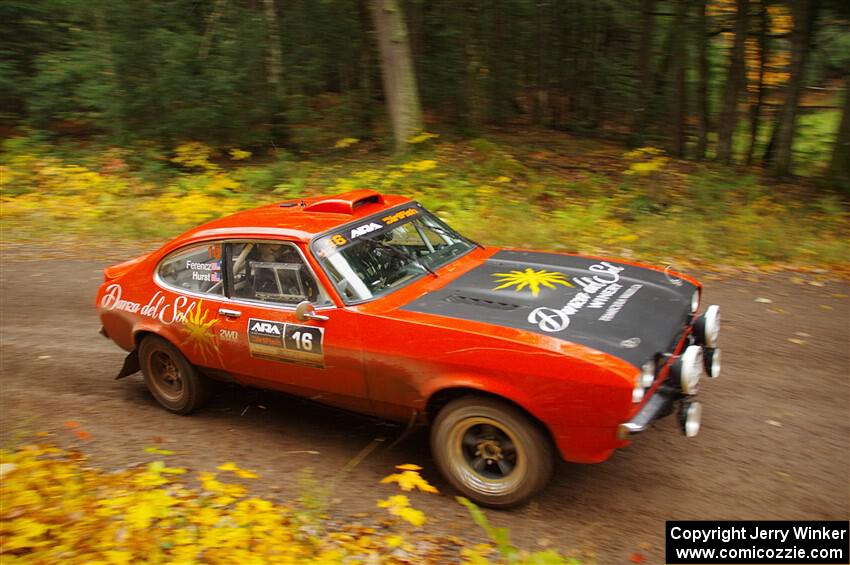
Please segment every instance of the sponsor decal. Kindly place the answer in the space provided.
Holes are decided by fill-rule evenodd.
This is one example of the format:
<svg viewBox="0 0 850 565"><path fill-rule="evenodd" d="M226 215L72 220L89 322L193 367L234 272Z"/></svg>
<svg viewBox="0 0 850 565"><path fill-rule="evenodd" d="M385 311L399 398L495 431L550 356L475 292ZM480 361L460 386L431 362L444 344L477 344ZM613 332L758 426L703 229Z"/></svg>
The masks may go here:
<svg viewBox="0 0 850 565"><path fill-rule="evenodd" d="M317 254L321 257L327 257L337 251L349 245L358 238L382 230L386 230L398 223L419 214L419 210L413 206L379 218L372 218L367 223L351 228L343 228L335 233L321 238L315 245Z"/></svg>
<svg viewBox="0 0 850 565"><path fill-rule="evenodd" d="M123 290L120 284L115 283L108 286L105 293L101 299L100 307L107 310L117 310L129 312L156 319L164 324L183 323L188 315L197 307L198 301L179 295L169 302L162 291L157 291L145 305L122 298Z"/></svg>
<svg viewBox="0 0 850 565"><path fill-rule="evenodd" d="M203 308L203 300L199 300L196 306L185 317L182 330L187 334L186 338L181 345L191 348L193 352L205 359L210 355L218 354L218 345L216 340L216 336L211 330L220 320L214 317L208 320L209 310Z"/></svg>
<svg viewBox="0 0 850 565"><path fill-rule="evenodd" d="M620 341L620 346L624 348L629 349L637 348L641 343L641 339L638 337L634 337Z"/></svg>
<svg viewBox="0 0 850 565"><path fill-rule="evenodd" d="M564 273L548 271L544 269L536 270L527 267L525 270L512 270L507 273L494 273L490 276L497 278L496 283L502 283L491 290L499 290L516 286L515 291L519 292L528 287L534 297L538 296L541 287L555 289L557 284L568 287L573 287Z"/></svg>
<svg viewBox="0 0 850 565"><path fill-rule="evenodd" d="M585 277L574 277L573 281L583 289L574 296L560 309L548 307L537 307L528 314L528 322L535 325L544 332L555 333L563 331L569 327L570 318L585 308L592 309L602 309L623 287L620 283L620 273L625 268L604 261L599 263L591 265L588 269L593 275ZM612 321L627 302L644 285L640 284L633 284L611 303L598 320L606 322Z"/></svg>
<svg viewBox="0 0 850 565"><path fill-rule="evenodd" d="M268 360L286 362L309 366L323 368L324 364L323 342L324 328L250 318L248 322L248 339L250 353L252 357Z"/></svg>
<svg viewBox="0 0 850 565"><path fill-rule="evenodd" d="M220 320L211 316L209 310L204 308L203 300L191 300L187 297L179 295L169 302L162 291L157 291L146 304L122 299L123 289L120 284L115 283L108 286L100 302L100 307L107 310L119 310L151 318L167 325L178 324L182 325L181 330L187 334L180 347L186 347L206 361L211 355L219 356L217 335L211 330Z"/></svg>
<svg viewBox="0 0 850 565"><path fill-rule="evenodd" d="M352 229L350 233L350 238L353 239L365 235L374 231L382 229L384 226L374 222L370 222L372 223L362 225Z"/></svg>
<svg viewBox="0 0 850 565"><path fill-rule="evenodd" d="M238 342L238 332L235 330L219 329L218 336L219 340L234 343Z"/></svg>
<svg viewBox="0 0 850 565"><path fill-rule="evenodd" d="M414 216L418 214L418 210L415 208L409 208L404 210L400 211L388 216L383 217L382 220L386 225L390 225L395 223L403 219Z"/></svg>

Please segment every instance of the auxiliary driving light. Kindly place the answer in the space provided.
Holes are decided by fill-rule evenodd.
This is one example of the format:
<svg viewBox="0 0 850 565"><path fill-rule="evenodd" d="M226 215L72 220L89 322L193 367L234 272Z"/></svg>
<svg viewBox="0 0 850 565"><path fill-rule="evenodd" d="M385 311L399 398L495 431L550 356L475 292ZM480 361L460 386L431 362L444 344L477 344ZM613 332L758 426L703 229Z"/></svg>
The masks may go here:
<svg viewBox="0 0 850 565"><path fill-rule="evenodd" d="M652 386L655 380L656 365L654 361L648 361L642 365L641 372L641 386L644 388L648 388Z"/></svg>
<svg viewBox="0 0 850 565"><path fill-rule="evenodd" d="M710 305L702 315L698 318L694 324L694 331L698 342L703 345L709 348L713 348L717 346L720 326L720 313L718 305Z"/></svg>
<svg viewBox="0 0 850 565"><path fill-rule="evenodd" d="M703 351L701 346L691 345L674 361L671 367L671 374L674 382L678 384L683 394L691 396L697 393L700 377L703 371Z"/></svg>
<svg viewBox="0 0 850 565"><path fill-rule="evenodd" d="M704 356L703 361L706 373L709 377L713 379L719 376L721 368L721 352L719 348L706 348L704 351Z"/></svg>
<svg viewBox="0 0 850 565"><path fill-rule="evenodd" d="M696 313L699 307L700 299L700 291L696 289L692 295L691 301L690 312L692 314Z"/></svg>
<svg viewBox="0 0 850 565"><path fill-rule="evenodd" d="M632 403L639 403L643 400L645 393L642 383L643 379L642 374L638 374L635 379L634 385L632 393Z"/></svg>
<svg viewBox="0 0 850 565"><path fill-rule="evenodd" d="M701 403L697 401L688 399L682 402L679 413L680 424L683 432L686 437L694 437L699 433L701 425L702 407Z"/></svg>

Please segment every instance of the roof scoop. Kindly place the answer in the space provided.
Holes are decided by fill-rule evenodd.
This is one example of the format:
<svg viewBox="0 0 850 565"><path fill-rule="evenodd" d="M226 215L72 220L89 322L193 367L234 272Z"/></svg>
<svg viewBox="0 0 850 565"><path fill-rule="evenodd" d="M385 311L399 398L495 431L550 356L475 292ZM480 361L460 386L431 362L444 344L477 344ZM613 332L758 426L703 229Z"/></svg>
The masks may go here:
<svg viewBox="0 0 850 565"><path fill-rule="evenodd" d="M339 194L332 197L314 202L305 207L303 211L312 212L343 214L352 215L359 208L365 205L372 204L384 205L384 199L382 195L374 190L362 189Z"/></svg>

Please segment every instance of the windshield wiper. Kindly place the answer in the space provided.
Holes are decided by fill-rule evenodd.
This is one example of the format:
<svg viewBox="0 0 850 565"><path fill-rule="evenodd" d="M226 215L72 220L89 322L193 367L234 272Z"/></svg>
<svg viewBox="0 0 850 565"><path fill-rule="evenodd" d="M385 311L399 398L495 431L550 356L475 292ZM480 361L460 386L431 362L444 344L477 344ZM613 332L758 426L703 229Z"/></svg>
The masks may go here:
<svg viewBox="0 0 850 565"><path fill-rule="evenodd" d="M478 242L461 235L456 232L452 232L440 226L433 225L429 225L428 228L439 233L468 242L480 248L481 249L485 249L485 246Z"/></svg>
<svg viewBox="0 0 850 565"><path fill-rule="evenodd" d="M388 250L397 256L414 261L419 266L424 270L432 275L436 278L440 276L431 268L414 255L402 251L392 246L377 240L367 237L367 240L384 249Z"/></svg>

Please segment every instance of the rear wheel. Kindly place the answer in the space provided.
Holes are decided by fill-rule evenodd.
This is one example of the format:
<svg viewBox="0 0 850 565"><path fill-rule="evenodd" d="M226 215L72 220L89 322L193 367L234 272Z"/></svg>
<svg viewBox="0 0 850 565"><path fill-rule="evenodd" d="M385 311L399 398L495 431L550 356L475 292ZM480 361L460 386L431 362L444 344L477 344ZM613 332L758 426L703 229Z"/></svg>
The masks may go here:
<svg viewBox="0 0 850 565"><path fill-rule="evenodd" d="M551 476L554 466L554 457L552 447L543 431L523 413L512 405L495 399L480 397L466 397L449 402L439 413L431 430L431 449L439 469L446 479L461 493L478 504L496 508L506 508L520 505L543 489Z"/></svg>
<svg viewBox="0 0 850 565"><path fill-rule="evenodd" d="M160 337L150 335L142 340L139 350L139 358L146 386L158 402L168 411L183 415L191 413L203 405L209 396L210 384L182 354L175 346Z"/></svg>

